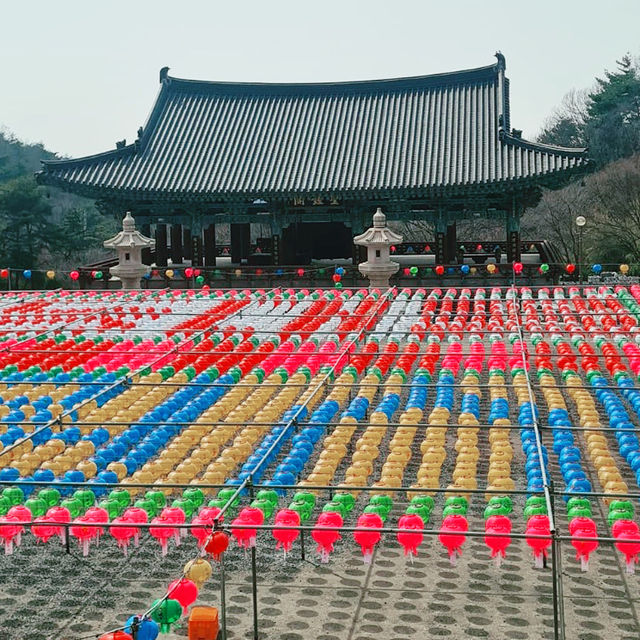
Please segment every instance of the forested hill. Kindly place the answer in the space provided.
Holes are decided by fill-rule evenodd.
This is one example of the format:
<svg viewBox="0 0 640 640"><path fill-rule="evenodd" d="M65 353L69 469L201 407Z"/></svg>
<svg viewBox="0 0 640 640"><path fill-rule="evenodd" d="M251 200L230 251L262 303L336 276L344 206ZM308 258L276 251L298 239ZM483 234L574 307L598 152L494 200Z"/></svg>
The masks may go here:
<svg viewBox="0 0 640 640"><path fill-rule="evenodd" d="M57 155L45 149L42 144L27 144L0 130L0 253L2 266L22 269L69 270L107 254L102 245L103 240L114 234L118 226L115 220L101 215L92 201L52 188L42 188L36 184L34 174L41 169L41 160L55 159Z"/></svg>
<svg viewBox="0 0 640 640"><path fill-rule="evenodd" d="M580 90L572 90L548 121L538 138L541 142L570 147L587 147L594 169L592 173L560 190L546 192L540 204L525 213L522 230L524 237L543 237L554 243L568 263L578 261L579 234L575 222L576 216L583 215L587 221L584 231L584 260L588 267L590 263L630 263L636 274L640 274L640 63L627 54L614 67L595 79L593 87Z"/></svg>
<svg viewBox="0 0 640 640"><path fill-rule="evenodd" d="M0 183L16 178L27 175L31 175L41 168L40 160L51 160L56 158L55 154L46 150L42 144L26 144L7 134L0 131Z"/></svg>

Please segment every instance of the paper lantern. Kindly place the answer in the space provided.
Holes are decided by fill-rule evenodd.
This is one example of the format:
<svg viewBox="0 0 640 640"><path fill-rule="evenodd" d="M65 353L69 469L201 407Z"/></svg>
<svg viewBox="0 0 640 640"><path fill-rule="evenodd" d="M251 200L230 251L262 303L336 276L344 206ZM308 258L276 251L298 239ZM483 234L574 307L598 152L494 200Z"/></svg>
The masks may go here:
<svg viewBox="0 0 640 640"><path fill-rule="evenodd" d="M520 262L514 262L513 265L513 269L514 273L518 275L522 273L523 269L523 264Z"/></svg>
<svg viewBox="0 0 640 640"><path fill-rule="evenodd" d="M491 555L497 567L500 567L501 561L506 555L506 550L511 543L510 532L512 527L510 519L505 515L492 515L485 520L485 532L492 535L485 536L485 542L491 551Z"/></svg>
<svg viewBox="0 0 640 640"><path fill-rule="evenodd" d="M444 267L441 265L437 265L435 268L435 272L438 276L442 276L444 273Z"/></svg>
<svg viewBox="0 0 640 640"><path fill-rule="evenodd" d="M340 533L336 530L330 530L325 527L341 527L343 524L342 516L337 512L322 512L319 516L312 532L312 538L317 544L317 550L320 555L320 559L322 563L328 563L330 553L333 551L335 542L341 538Z"/></svg>
<svg viewBox="0 0 640 640"><path fill-rule="evenodd" d="M461 555L461 548L466 539L465 533L468 529L468 523L465 517L461 515L448 515L443 520L439 537L441 544L446 547L451 565L456 566L457 555Z"/></svg>
<svg viewBox="0 0 640 640"><path fill-rule="evenodd" d="M222 531L217 530L213 533L205 546L205 550L213 556L214 560L220 561L222 555L229 545L229 537Z"/></svg>
<svg viewBox="0 0 640 640"><path fill-rule="evenodd" d="M124 630L125 632L133 635L135 630L135 640L154 640L158 637L159 631L158 624L149 618L139 615L137 616L132 616L127 619Z"/></svg>
<svg viewBox="0 0 640 640"><path fill-rule="evenodd" d="M410 273L410 268L406 267L403 269L403 273L405 276L409 276L411 272Z"/></svg>
<svg viewBox="0 0 640 640"><path fill-rule="evenodd" d="M69 277L72 279L70 280L77 281L79 278L79 272L76 270L74 270L70 272Z"/></svg>
<svg viewBox="0 0 640 640"><path fill-rule="evenodd" d="M200 285L204 284L205 280L205 278L201 275L197 275L195 281L196 279L196 283Z"/></svg>
<svg viewBox="0 0 640 640"><path fill-rule="evenodd" d="M621 264L619 268L621 273L624 275L628 273L629 269L629 265L627 264Z"/></svg>
<svg viewBox="0 0 640 640"><path fill-rule="evenodd" d="M335 269L335 273L341 276L345 274L345 269L342 267L338 267Z"/></svg>
<svg viewBox="0 0 640 640"><path fill-rule="evenodd" d="M133 640L132 636L124 631L118 630L119 631L110 632L99 636L98 640Z"/></svg>
<svg viewBox="0 0 640 640"><path fill-rule="evenodd" d="M470 267L467 265L465 264L460 267L461 274L465 275L469 274L470 270Z"/></svg>
<svg viewBox="0 0 640 640"><path fill-rule="evenodd" d="M570 263L566 265L565 269L568 274L572 274L574 273L576 268L575 264L571 263Z"/></svg>
<svg viewBox="0 0 640 640"><path fill-rule="evenodd" d="M234 272L234 273L236 277L240 277L242 274L242 270L240 269L236 269Z"/></svg>
<svg viewBox="0 0 640 640"><path fill-rule="evenodd" d="M423 537L423 533L411 533L411 530L420 530L424 529L424 522L420 515L412 513L407 513L400 518L398 524L398 528L401 529L396 535L398 541L403 547L405 556L413 556L417 555L417 548L422 543Z"/></svg>
<svg viewBox="0 0 640 640"><path fill-rule="evenodd" d="M31 279L32 275L32 274L31 270L27 269L26 268L23 272L23 277L26 279Z"/></svg>
<svg viewBox="0 0 640 640"><path fill-rule="evenodd" d="M98 271L95 272L95 276L94 276L96 280L101 280L103 277L103 272L98 270Z"/></svg>
<svg viewBox="0 0 640 640"><path fill-rule="evenodd" d="M486 268L488 273L493 274L496 270L496 265L493 263L489 263Z"/></svg>
<svg viewBox="0 0 640 640"><path fill-rule="evenodd" d="M7 269L4 269L0 270L0 277L4 279L8 278L9 274L9 270Z"/></svg>
<svg viewBox="0 0 640 640"><path fill-rule="evenodd" d="M159 624L161 633L168 633L171 629L171 624L172 624L179 620L182 614L182 606L176 599L169 599L161 600L159 599L153 602L151 614L152 619Z"/></svg>
<svg viewBox="0 0 640 640"><path fill-rule="evenodd" d="M193 268L189 267L188 267L184 269L185 276L186 278L190 278L194 275L194 271Z"/></svg>
<svg viewBox="0 0 640 640"><path fill-rule="evenodd" d="M341 281L341 275L336 273L332 275L332 279L334 283L337 283Z"/></svg>
<svg viewBox="0 0 640 640"><path fill-rule="evenodd" d="M55 277L55 271L51 270L48 270L46 273L46 277L49 279L54 279Z"/></svg>
<svg viewBox="0 0 640 640"><path fill-rule="evenodd" d="M306 271L302 268L298 268L300 269L297 269L297 275L300 277L304 276L305 272Z"/></svg>
<svg viewBox="0 0 640 640"><path fill-rule="evenodd" d="M410 270L410 274L415 277L418 273L418 267L414 266L411 266L409 272Z"/></svg>
<svg viewBox="0 0 640 640"><path fill-rule="evenodd" d="M190 561L184 566L184 575L196 585L199 590L210 577L212 573L212 568L209 562L208 562L202 558L198 558Z"/></svg>
<svg viewBox="0 0 640 640"><path fill-rule="evenodd" d="M293 542L296 540L300 532L293 529L287 529L273 528L272 533L277 542L276 549L282 548L285 556L291 550ZM292 527L299 526L301 521L299 513L290 509L282 509L276 514L275 523L285 527Z"/></svg>
<svg viewBox="0 0 640 640"><path fill-rule="evenodd" d="M170 598L179 602L183 609L183 613L186 615L188 607L196 601L198 594L198 589L195 583L186 578L181 578L169 584L167 593Z"/></svg>
<svg viewBox="0 0 640 640"><path fill-rule="evenodd" d="M541 273L546 274L549 270L549 265L545 263L543 263L540 265L540 269Z"/></svg>
<svg viewBox="0 0 640 640"><path fill-rule="evenodd" d="M174 271L171 269L167 269L165 272L165 276L169 279L173 278L174 276Z"/></svg>
<svg viewBox="0 0 640 640"><path fill-rule="evenodd" d="M592 267L592 271L597 275L599 275L602 271L602 265L600 264L594 264Z"/></svg>

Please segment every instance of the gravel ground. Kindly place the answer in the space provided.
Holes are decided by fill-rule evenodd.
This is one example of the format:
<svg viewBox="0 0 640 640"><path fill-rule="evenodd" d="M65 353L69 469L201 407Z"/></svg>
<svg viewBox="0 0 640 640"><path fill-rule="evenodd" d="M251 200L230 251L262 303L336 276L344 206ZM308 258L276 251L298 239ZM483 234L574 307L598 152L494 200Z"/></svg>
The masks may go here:
<svg viewBox="0 0 640 640"><path fill-rule="evenodd" d="M258 576L259 638L287 640L365 640L423 638L482 638L518 640L553 638L552 570L534 570L530 549L521 540L514 540L500 569L494 566L482 538L468 539L456 567L451 566L437 538L426 538L415 561L406 561L393 535L386 536L376 550L372 565L365 565L351 535L345 534L327 566L318 564L312 540L306 539L306 560L301 559L300 539L287 559L274 550L275 543L269 533L258 537ZM145 610L181 572L183 565L197 553L193 537L161 558L158 544L149 538L126 559L109 536L84 559L74 544L70 555L54 541L42 548L27 534L21 547L11 556L0 555L0 640L78 640L97 636L122 624L129 615ZM581 572L570 543L562 544L562 579L567 640L637 640L640 636L637 610L640 576L625 574L623 564L613 546L603 543L592 558L588 573ZM234 546L226 553L227 635L229 639L252 638L251 557ZM203 587L197 604L220 606L219 570L215 569L213 578ZM522 488L524 462L517 431L510 434L515 455L512 467L518 490ZM489 446L487 432L482 431L478 445L482 452L478 472L479 485L485 486ZM473 500L469 513L470 529L483 530L484 499L479 497ZM415 452L406 470L405 484L413 482L420 458L421 427L414 442ZM551 433L545 433L552 475L559 483L561 479L551 447ZM600 533L607 531L605 506L593 511ZM442 486L448 485L455 458L451 454L443 465ZM515 499L514 530L521 530L523 499ZM436 528L440 524L443 498L438 499L430 525ZM347 524L354 524L367 499L362 494ZM404 510L404 495L394 508L389 521L395 523ZM447 432L447 448L452 453L456 435L454 425ZM186 622L165 638L186 638ZM388 430L381 448L380 462L385 458L392 429ZM564 508L557 508L562 532L568 531ZM535 392L543 424L546 418L543 397ZM481 419L485 422L490 404L486 388ZM517 409L514 395L510 390L510 404L514 421ZM348 455L337 473L340 480L349 461ZM617 457L616 442L609 433L611 452ZM455 416L462 398L457 390ZM432 407L434 393L430 391L428 409ZM621 471L626 463L615 457ZM572 401L566 396L567 406L573 411ZM585 467L594 472L585 456ZM584 450L582 435L577 438Z"/></svg>

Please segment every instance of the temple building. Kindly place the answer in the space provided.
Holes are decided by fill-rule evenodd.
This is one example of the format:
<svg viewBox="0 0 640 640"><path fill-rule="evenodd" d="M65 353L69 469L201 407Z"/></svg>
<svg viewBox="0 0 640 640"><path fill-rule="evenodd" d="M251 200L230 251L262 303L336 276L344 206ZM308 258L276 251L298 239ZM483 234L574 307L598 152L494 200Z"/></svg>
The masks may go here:
<svg viewBox="0 0 640 640"><path fill-rule="evenodd" d="M508 260L520 259L519 221L523 209L538 202L543 188L556 188L587 167L586 149L567 149L525 141L512 126L504 56L498 52L496 64L468 70L424 76L368 81L301 84L210 82L173 78L166 67L160 71L160 91L150 114L134 143L118 142L115 149L83 158L45 162L37 180L96 200L102 210L122 216L129 210L145 234L155 236L155 261L158 266L190 260L193 264L210 266L216 263L216 225L230 224L232 262L258 261L274 264L304 264L315 258L360 257L354 254L353 236L362 234L379 206L390 220L432 222L434 232L433 246L438 264L453 262L456 251L456 221L485 216L502 220ZM251 223L271 231L258 252L251 250Z"/></svg>

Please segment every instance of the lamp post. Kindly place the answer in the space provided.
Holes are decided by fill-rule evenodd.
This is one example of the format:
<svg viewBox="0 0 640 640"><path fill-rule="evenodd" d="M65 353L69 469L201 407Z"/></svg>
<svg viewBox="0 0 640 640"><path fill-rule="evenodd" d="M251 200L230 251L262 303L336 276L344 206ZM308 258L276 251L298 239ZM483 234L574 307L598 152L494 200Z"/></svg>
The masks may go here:
<svg viewBox="0 0 640 640"><path fill-rule="evenodd" d="M581 215L576 217L575 221L578 228L578 267L579 283L582 284L583 278L582 279L583 270L582 266L583 259L582 250L583 230L586 223L586 218Z"/></svg>

